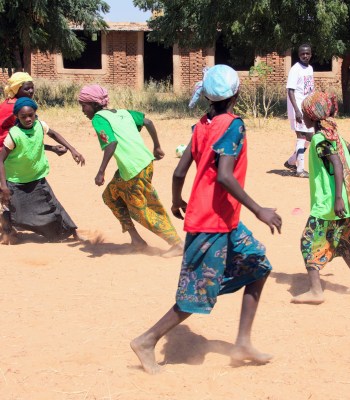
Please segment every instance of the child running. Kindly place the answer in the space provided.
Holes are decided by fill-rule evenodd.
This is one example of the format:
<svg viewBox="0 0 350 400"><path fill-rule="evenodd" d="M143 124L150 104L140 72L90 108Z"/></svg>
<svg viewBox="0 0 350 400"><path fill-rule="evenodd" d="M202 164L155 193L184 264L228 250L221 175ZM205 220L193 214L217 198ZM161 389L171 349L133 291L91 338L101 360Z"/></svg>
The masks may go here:
<svg viewBox="0 0 350 400"><path fill-rule="evenodd" d="M77 152L62 136L57 133L52 134L48 126L38 120L36 116L37 104L28 97L21 97L16 101L13 111L18 120L18 124L11 128L4 141L4 145L0 152L0 168L1 202L8 210L8 218L3 218L3 228L6 234L10 234L12 226L35 232L51 241L63 240L72 235L77 238L77 227L56 198L46 179L49 172L49 164L45 154L43 141L45 133L61 144L73 150L72 154L77 164L84 165L85 161L82 155Z"/></svg>
<svg viewBox="0 0 350 400"><path fill-rule="evenodd" d="M120 109L107 109L108 101L108 93L106 89L98 85L90 85L82 88L78 99L84 114L91 120L98 137L101 148L104 153L101 164L95 179L96 185L100 186L104 184L105 169L113 155L116 160L118 169L103 193L103 200L121 224L123 232L129 232L133 248L141 251L147 248L147 244L137 231L131 219L133 219L163 239L171 245L170 249L162 255L166 257L181 256L183 251L183 245L151 182L153 174L153 159L159 160L164 157L153 122L145 117L143 113ZM139 132L145 126L153 141L154 149L152 154L145 145Z"/></svg>
<svg viewBox="0 0 350 400"><path fill-rule="evenodd" d="M268 362L272 356L257 351L251 344L251 329L263 287L271 269L271 265L265 255L265 248L239 220L241 204L247 207L260 220L268 225L273 233L275 226L280 233L282 222L280 217L273 209L260 207L243 189L247 165L247 144L244 123L239 117L233 114L233 107L238 97L239 81L237 72L227 65L216 65L205 72L203 83L197 84L191 107L202 93L209 100L210 110L194 127L192 138L174 173L172 190L173 196L172 212L178 218L183 219L181 211L186 212L184 226L187 233L175 304L153 327L131 342L131 346L141 362L146 372L153 374L158 372L160 368L155 359L155 347L160 338L194 313L209 314L214 306L218 295L234 292L245 286L238 335L231 356L233 360L252 360L262 363ZM182 190L187 173L193 160L197 163L197 171L188 205L182 198Z"/></svg>
<svg viewBox="0 0 350 400"><path fill-rule="evenodd" d="M301 249L310 282L310 290L292 299L293 303L321 304L325 301L320 279L319 271L325 267L334 257L341 256L350 268L350 208L349 204L350 198L350 163L349 146L337 132L337 125L334 119L337 109L337 103L335 97L322 92L315 92L307 97L302 104L305 125L314 128L315 133L310 133L307 140L311 140L309 159L311 209L301 240Z"/></svg>

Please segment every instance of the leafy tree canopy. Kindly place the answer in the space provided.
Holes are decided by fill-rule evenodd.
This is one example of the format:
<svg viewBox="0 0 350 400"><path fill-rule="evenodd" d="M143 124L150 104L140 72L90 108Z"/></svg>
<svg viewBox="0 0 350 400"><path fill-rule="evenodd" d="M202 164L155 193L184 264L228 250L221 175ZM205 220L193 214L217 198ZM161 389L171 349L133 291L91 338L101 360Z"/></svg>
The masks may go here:
<svg viewBox="0 0 350 400"><path fill-rule="evenodd" d="M149 25L153 30L150 36L151 40L163 41L165 45L171 45L175 42L186 48L195 48L212 46L216 39L218 31L221 31L228 47L236 45L243 45L251 47L261 52L272 51L284 51L289 48L296 48L301 44L306 42L310 43L320 59L329 59L334 55L343 55L349 48L349 1L335 0L223 0L134 0L134 5L141 9L155 11L157 16L149 21Z"/></svg>
<svg viewBox="0 0 350 400"><path fill-rule="evenodd" d="M85 48L83 42L78 39L71 28L75 25L91 33L97 30L104 30L107 26L101 14L109 12L109 5L102 0L0 0L0 66L4 68L16 68L26 52L37 49L44 52L60 51L67 58L77 58Z"/></svg>

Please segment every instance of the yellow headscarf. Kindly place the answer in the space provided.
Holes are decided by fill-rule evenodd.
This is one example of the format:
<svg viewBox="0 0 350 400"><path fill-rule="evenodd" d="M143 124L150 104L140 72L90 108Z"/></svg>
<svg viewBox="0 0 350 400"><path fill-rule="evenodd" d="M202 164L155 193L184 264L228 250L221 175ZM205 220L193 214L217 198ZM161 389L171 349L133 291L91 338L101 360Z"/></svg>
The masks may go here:
<svg viewBox="0 0 350 400"><path fill-rule="evenodd" d="M33 81L32 77L27 73L25 72L16 72L9 78L7 84L4 89L4 90L6 97L10 98L14 98L23 84L26 82Z"/></svg>

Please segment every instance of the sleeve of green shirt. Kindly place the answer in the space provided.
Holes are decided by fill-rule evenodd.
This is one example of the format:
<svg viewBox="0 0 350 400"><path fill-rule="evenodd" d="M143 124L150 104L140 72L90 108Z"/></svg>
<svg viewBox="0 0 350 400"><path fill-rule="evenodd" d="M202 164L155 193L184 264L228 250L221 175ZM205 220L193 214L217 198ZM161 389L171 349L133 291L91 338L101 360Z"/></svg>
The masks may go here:
<svg viewBox="0 0 350 400"><path fill-rule="evenodd" d="M131 115L138 129L138 131L142 131L141 130L144 125L144 122L145 114L140 112L131 110L127 110Z"/></svg>
<svg viewBox="0 0 350 400"><path fill-rule="evenodd" d="M111 143L113 142L117 142L114 132L109 122L104 118L98 115L95 115L92 121L92 124L97 134L102 151L103 150Z"/></svg>

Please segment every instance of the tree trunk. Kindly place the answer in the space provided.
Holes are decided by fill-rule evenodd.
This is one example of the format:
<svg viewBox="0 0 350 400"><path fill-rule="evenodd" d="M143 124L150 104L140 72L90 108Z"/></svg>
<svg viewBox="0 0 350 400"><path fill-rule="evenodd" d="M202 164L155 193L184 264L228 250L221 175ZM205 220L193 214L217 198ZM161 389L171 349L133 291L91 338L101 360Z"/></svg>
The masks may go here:
<svg viewBox="0 0 350 400"><path fill-rule="evenodd" d="M345 54L343 60L341 68L341 81L342 85L343 107L343 112L347 114L350 114L350 70L349 72L350 64L350 54Z"/></svg>

